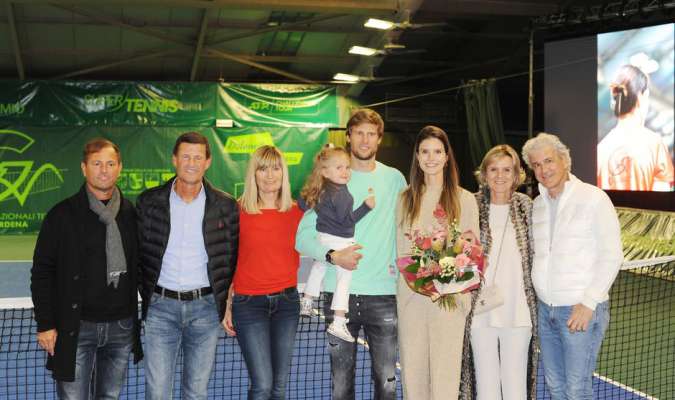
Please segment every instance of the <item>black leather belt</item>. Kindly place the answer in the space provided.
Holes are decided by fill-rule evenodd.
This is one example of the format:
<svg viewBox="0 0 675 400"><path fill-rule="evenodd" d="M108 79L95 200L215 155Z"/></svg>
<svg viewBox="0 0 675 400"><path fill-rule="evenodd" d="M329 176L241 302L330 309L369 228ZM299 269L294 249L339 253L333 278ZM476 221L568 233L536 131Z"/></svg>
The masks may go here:
<svg viewBox="0 0 675 400"><path fill-rule="evenodd" d="M203 287L203 288L186 291L179 292L164 288L159 286L155 286L154 292L163 296L178 300L186 301L190 301L195 300L212 293L212 287Z"/></svg>
<svg viewBox="0 0 675 400"><path fill-rule="evenodd" d="M295 292L296 291L296 287L289 287L277 292L271 293L266 294L266 296L275 296L285 294L291 294Z"/></svg>

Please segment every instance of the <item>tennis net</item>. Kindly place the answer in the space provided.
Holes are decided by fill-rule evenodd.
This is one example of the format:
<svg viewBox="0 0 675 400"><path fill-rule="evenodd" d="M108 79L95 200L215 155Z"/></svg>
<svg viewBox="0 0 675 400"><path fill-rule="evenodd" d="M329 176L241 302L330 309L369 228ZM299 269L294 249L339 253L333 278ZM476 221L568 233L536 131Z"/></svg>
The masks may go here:
<svg viewBox="0 0 675 400"><path fill-rule="evenodd" d="M675 381L672 377L675 370L675 256L626 264L620 273L610 293L611 318L598 361L594 382L594 399L675 399ZM4 303L0 311L0 400L56 399L55 386L49 372L44 369L46 353L37 346L30 299L13 299ZM330 365L322 317L300 319L287 394L287 399L330 399ZM209 390L209 399L246 399L249 378L235 338L222 336L217 347L216 364ZM356 394L357 399L372 399L373 395L370 379L370 363L366 342L357 345ZM143 364L130 365L122 399L144 399L144 383ZM543 385L544 380L540 367L537 391L537 399L551 398ZM174 387L174 398L180 398L180 361ZM321 310L321 299L316 309ZM401 391L399 382L398 393L400 399Z"/></svg>

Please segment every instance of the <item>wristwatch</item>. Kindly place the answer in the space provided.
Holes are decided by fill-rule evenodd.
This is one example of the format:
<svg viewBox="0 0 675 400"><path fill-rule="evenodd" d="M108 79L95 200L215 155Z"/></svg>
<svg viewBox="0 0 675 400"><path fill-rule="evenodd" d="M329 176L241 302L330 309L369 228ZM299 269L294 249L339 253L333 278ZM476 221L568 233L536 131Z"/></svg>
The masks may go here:
<svg viewBox="0 0 675 400"><path fill-rule="evenodd" d="M333 265L333 261L332 256L335 251L334 249L329 249L325 256L326 263L327 262Z"/></svg>

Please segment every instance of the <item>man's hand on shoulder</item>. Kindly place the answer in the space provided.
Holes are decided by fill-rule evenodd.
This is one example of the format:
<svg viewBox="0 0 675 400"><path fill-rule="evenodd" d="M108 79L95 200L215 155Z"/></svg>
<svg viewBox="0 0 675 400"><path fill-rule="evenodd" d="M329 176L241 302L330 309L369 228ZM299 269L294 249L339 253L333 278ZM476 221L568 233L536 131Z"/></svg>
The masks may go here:
<svg viewBox="0 0 675 400"><path fill-rule="evenodd" d="M567 326L571 333L582 331L586 331L593 316L593 310L584 305L580 303L573 306L571 314L567 322Z"/></svg>
<svg viewBox="0 0 675 400"><path fill-rule="evenodd" d="M355 244L340 250L334 251L331 255L332 263L341 267L348 270L355 270L357 267L358 261L364 256L356 251L362 249L362 245Z"/></svg>
<svg viewBox="0 0 675 400"><path fill-rule="evenodd" d="M52 329L37 333L37 338L39 346L49 353L52 357L54 354L55 345L57 337L57 333L56 329Z"/></svg>

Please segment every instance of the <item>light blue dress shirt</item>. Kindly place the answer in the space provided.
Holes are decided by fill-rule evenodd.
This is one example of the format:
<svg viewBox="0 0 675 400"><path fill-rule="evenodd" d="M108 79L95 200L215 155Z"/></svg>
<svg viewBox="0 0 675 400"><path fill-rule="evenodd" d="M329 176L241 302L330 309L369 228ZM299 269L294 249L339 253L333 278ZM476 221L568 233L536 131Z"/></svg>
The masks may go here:
<svg viewBox="0 0 675 400"><path fill-rule="evenodd" d="M166 250L163 257L158 285L166 289L177 291L184 291L197 289L210 286L207 270L208 256L206 252L202 226L204 217L206 196L203 184L198 196L188 204L175 192L175 180L170 195L170 234Z"/></svg>

